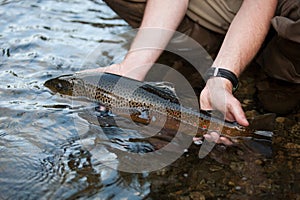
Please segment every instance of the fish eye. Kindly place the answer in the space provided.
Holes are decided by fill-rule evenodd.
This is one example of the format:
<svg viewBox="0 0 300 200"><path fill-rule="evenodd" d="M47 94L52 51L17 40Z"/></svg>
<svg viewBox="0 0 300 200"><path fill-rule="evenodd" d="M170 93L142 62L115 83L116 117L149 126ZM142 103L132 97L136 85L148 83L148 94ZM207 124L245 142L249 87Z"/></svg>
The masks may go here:
<svg viewBox="0 0 300 200"><path fill-rule="evenodd" d="M58 83L58 88L62 89L61 88L63 87L61 83Z"/></svg>

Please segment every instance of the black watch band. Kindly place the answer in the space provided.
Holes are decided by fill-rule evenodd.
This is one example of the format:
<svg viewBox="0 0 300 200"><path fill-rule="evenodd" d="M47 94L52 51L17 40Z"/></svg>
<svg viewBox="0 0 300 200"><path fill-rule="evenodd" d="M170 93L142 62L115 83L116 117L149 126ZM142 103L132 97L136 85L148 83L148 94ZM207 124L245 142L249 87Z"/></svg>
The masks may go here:
<svg viewBox="0 0 300 200"><path fill-rule="evenodd" d="M205 81L206 81L212 77L222 77L227 79L231 82L233 87L232 91L235 92L238 88L238 79L236 75L232 72L226 69L221 68L217 68L211 67L206 72L204 76Z"/></svg>

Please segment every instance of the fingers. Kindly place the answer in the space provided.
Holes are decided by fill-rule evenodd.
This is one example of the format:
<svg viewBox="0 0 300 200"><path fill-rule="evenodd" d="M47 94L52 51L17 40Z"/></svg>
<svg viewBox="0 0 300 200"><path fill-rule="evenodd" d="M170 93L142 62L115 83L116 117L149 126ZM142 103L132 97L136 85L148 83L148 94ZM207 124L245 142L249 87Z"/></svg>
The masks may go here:
<svg viewBox="0 0 300 200"><path fill-rule="evenodd" d="M239 101L234 97L231 91L231 87L228 87L224 86L223 80L215 79L212 80L207 82L207 84L200 94L200 103L201 109L206 110L210 110L215 109L221 111L224 115L226 120L231 121L235 121L241 125L246 126L250 125L249 124L247 120L244 112Z"/></svg>
<svg viewBox="0 0 300 200"><path fill-rule="evenodd" d="M227 138L219 135L219 134L215 132L211 132L206 134L205 133L204 137L207 141L212 142L218 143L219 144L223 144L229 146L233 144L232 141L229 141L231 140Z"/></svg>
<svg viewBox="0 0 300 200"><path fill-rule="evenodd" d="M212 132L205 134L204 137L207 141L212 142L218 143L217 142L219 141L220 137L221 136L217 133L215 132Z"/></svg>
<svg viewBox="0 0 300 200"><path fill-rule="evenodd" d="M230 121L235 121L239 124L243 126L248 126L249 124L248 120L247 120L244 112L239 101L235 98L232 96L233 99L228 103L226 115L226 119Z"/></svg>
<svg viewBox="0 0 300 200"><path fill-rule="evenodd" d="M114 74L133 79L140 81L143 81L147 73L147 70L138 70L142 68L131 68L125 67L122 63L118 63L105 67L100 67L98 68L85 70L77 72L77 73L81 74L82 73L96 73L94 74L101 73L109 73Z"/></svg>
<svg viewBox="0 0 300 200"><path fill-rule="evenodd" d="M235 117L234 116L231 112L226 112L225 119L228 121L232 122L236 121Z"/></svg>
<svg viewBox="0 0 300 200"><path fill-rule="evenodd" d="M232 143L228 138L224 137L220 137L219 141L218 142L228 146L233 145L233 141Z"/></svg>
<svg viewBox="0 0 300 200"><path fill-rule="evenodd" d="M93 69L81 70L83 71L76 72L79 73L103 73L105 72L110 73L117 74L121 75L120 65L118 64L114 64L106 67L101 67Z"/></svg>

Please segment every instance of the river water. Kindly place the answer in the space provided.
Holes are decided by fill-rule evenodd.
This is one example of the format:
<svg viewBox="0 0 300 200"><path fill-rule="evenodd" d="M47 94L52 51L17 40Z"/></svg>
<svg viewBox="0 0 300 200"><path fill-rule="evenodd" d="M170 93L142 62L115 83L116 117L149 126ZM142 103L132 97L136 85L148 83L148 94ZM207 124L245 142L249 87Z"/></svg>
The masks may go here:
<svg viewBox="0 0 300 200"><path fill-rule="evenodd" d="M82 148L83 139L79 137L73 113L78 111L71 99L52 94L43 84L49 79L65 74L71 74L77 71L98 66L105 66L120 58L126 53L127 37L119 33L131 30L129 26L121 19L101 0L88 0L84 1L72 0L1 0L0 5L0 153L0 199L152 199L296 199L300 199L300 154L299 113L292 116L299 121L296 125L285 118L278 118L277 131L272 143L250 142L246 145L237 145L230 147L218 146L206 157L201 160L198 156L199 146L193 145L176 161L165 168L150 172L140 173L123 172L109 167L98 161L118 161L109 148L114 148L125 151L137 148L151 149L151 146L142 146L128 141L128 135L139 134L134 130L119 130L114 127L107 127L106 133L111 134L110 140L100 140L105 146L92 151ZM86 120L90 130L84 141L93 145L97 133L105 130ZM92 52L100 52L102 56L94 58Z"/></svg>

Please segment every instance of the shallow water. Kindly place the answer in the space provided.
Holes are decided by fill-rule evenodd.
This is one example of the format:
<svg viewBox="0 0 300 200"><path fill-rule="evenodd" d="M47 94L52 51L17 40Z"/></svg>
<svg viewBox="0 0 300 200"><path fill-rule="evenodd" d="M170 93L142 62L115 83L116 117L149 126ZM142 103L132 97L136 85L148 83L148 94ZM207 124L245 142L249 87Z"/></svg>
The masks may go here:
<svg viewBox="0 0 300 200"><path fill-rule="evenodd" d="M300 152L299 115L295 114L299 124L286 126L280 122L272 144L256 143L247 142L247 147L240 145L229 147L217 146L204 160L198 157L199 146L192 145L190 149L171 165L163 169L152 172L139 174L127 173L112 169L102 163L109 162L117 166L118 160L111 149L122 151L151 151L151 145L138 142L130 142L129 137L138 137L139 132L129 127L123 129L107 126L93 123L71 99L52 94L43 84L46 80L64 74L69 74L84 69L107 65L123 56L126 51L127 36L119 33L131 28L101 1L37 0L16 1L0 1L0 142L0 199L160 199L241 199L300 199ZM82 119L87 132L84 136L78 134L78 124ZM96 51L101 52L102 56L96 58L90 53ZM102 132L108 137L98 139ZM83 148L83 144L88 144L90 149ZM264 149L257 152L252 150L260 148ZM269 147L273 147L271 155Z"/></svg>

